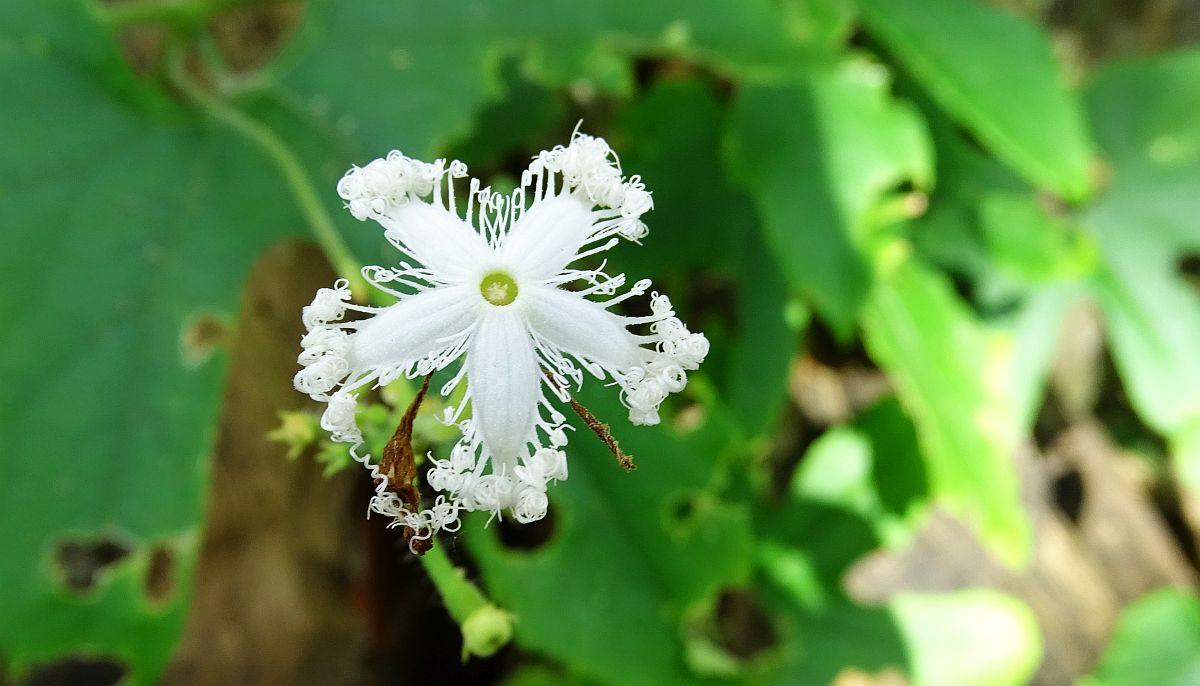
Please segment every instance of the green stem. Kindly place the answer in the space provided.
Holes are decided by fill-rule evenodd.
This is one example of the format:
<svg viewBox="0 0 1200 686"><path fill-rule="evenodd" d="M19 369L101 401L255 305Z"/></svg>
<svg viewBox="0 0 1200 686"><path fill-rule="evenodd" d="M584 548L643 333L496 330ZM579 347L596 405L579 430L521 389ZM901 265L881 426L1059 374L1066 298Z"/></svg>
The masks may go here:
<svg viewBox="0 0 1200 686"><path fill-rule="evenodd" d="M475 612L489 604L483 593L472 583L466 579L462 571L453 565L440 546L435 545L423 555L420 559L443 600L452 618L461 625Z"/></svg>
<svg viewBox="0 0 1200 686"><path fill-rule="evenodd" d="M349 281L355 298L361 300L369 292L359 270L359 264L340 235L333 220L319 198L313 183L295 154L272 129L256 121L237 108L210 93L188 75L184 62L184 52L177 48L168 56L168 70L173 83L191 100L201 107L208 115L239 133L257 145L278 168L308 222L316 240L338 273Z"/></svg>
<svg viewBox="0 0 1200 686"><path fill-rule="evenodd" d="M459 625L463 640L462 653L464 661L471 655L486 657L493 655L512 639L515 617L490 602L476 586L466 579L463 571L453 565L439 546L434 546L420 558L426 570L442 598L450 615Z"/></svg>

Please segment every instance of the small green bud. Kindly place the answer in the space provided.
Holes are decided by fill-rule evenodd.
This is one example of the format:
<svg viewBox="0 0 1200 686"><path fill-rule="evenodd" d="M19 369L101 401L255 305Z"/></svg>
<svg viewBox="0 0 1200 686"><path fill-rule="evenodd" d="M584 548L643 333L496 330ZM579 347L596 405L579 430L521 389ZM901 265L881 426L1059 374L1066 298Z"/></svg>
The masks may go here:
<svg viewBox="0 0 1200 686"><path fill-rule="evenodd" d="M486 658L494 654L511 640L515 616L488 602L474 610L461 625L463 640L463 659L466 660L469 655Z"/></svg>
<svg viewBox="0 0 1200 686"><path fill-rule="evenodd" d="M288 448L288 459L295 459L305 449L316 441L319 425L318 419L309 413L296 411L283 411L278 414L280 426L266 435L269 440L285 444Z"/></svg>

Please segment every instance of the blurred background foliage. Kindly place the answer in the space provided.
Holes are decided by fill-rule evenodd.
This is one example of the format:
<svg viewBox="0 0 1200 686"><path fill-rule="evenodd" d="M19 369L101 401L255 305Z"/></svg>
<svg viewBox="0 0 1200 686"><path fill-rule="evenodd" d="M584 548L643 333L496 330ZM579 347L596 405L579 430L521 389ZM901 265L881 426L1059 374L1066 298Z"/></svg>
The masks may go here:
<svg viewBox="0 0 1200 686"><path fill-rule="evenodd" d="M1200 67L1200 8L1183 1L756 0L384 3L362 0L256 3L240 0L8 0L0 6L0 280L0 446L0 683L336 683L1010 685L1023 683L1162 686L1200 683L1200 604L1195 595L1200 504ZM412 561L395 533L365 519L366 477L318 435L312 408L290 389L301 306L338 271L395 259L380 235L340 212L333 185L344 170L397 148L414 157L455 156L496 187L511 185L532 154L566 140L579 119L588 133L604 136L656 194L649 239L612 257L619 270L655 279L713 344L711 356L660 427L630 427L611 392L581 394L640 463L637 473L621 473L599 443L580 431L570 448L571 479L553 490L551 518L531 528L474 518L438 548L514 620L512 641L490 657L461 662L459 629L440 603L456 573ZM375 441L386 440L414 389L388 387L362 420ZM445 450L431 400L417 426L423 449Z"/></svg>

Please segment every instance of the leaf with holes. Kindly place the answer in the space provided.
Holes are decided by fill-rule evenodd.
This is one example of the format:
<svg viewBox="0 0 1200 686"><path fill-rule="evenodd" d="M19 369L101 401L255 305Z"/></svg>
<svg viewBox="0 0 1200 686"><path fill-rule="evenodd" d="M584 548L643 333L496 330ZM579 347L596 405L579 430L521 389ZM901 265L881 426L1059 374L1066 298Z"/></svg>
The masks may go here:
<svg viewBox="0 0 1200 686"><path fill-rule="evenodd" d="M16 336L0 336L0 441L0 538L6 542L0 565L0 647L8 668L20 673L34 663L81 651L118 662L135 681L152 682L172 651L185 612L224 360L219 350L247 264L269 240L302 227L273 169L246 144L207 130L160 100L153 120L130 105L155 101L153 92L114 91L100 84L129 86L128 75L103 73L31 26L6 24L0 42L0 111L8 153L0 163L0 212L12 249L0 252L0 271L10 286L0 291L0 310ZM84 22L77 34L97 33ZM163 583L164 564L175 582Z"/></svg>
<svg viewBox="0 0 1200 686"><path fill-rule="evenodd" d="M581 401L603 421L609 422L623 449L637 459L637 471L622 472L607 449L582 427L574 433L571 445L570 478L553 489L550 538L532 550L506 548L494 526L485 530L479 517L464 526L465 538L479 563L486 588L498 603L517 614L516 640L523 648L556 658L575 675L599 682L637 686L693 683L696 679L685 663L680 627L684 607L713 603L719 588L748 580L752 542L745 508L722 501L716 493L723 461L732 448L728 420L712 405L705 408L703 424L682 437L665 427L633 427L625 418L627 413L605 388L581 393Z"/></svg>
<svg viewBox="0 0 1200 686"><path fill-rule="evenodd" d="M979 0L859 0L866 27L927 90L946 109L973 131L989 148L1036 184L1047 186L1070 200L1083 200L1090 191L1089 166L1093 154L1080 106L1065 84L1048 39L1034 24L1004 9L991 7Z"/></svg>
<svg viewBox="0 0 1200 686"><path fill-rule="evenodd" d="M762 504L755 517L761 542L756 554L761 573L760 591L779 632L779 648L770 655L767 684L831 684L847 668L873 673L887 668L904 669L908 662L904 641L893 617L883 608L861 606L845 594L842 578L852 563L881 545L880 531L886 527L889 516L883 511L872 476L872 443L864 434L849 428L834 428L808 449L780 503Z"/></svg>

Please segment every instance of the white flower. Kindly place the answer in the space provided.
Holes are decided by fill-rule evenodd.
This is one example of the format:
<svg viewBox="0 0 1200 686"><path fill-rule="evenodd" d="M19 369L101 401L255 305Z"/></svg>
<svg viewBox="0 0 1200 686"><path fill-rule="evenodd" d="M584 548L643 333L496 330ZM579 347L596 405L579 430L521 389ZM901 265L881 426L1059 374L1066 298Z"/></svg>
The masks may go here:
<svg viewBox="0 0 1200 686"><path fill-rule="evenodd" d="M662 400L686 386L688 370L695 370L708 352L707 338L682 324L665 295L652 293L648 316L624 316L611 311L616 304L647 292L651 282L642 279L626 289L626 277L579 263L611 248L622 238L636 242L648 233L640 217L652 208L652 198L639 177L624 178L615 155L603 139L576 133L569 144L538 154L522 176L521 186L507 196L495 193L471 179L465 209L456 204L454 179L467 176L462 162L426 164L395 153L349 170L337 188L355 218L376 220L401 256L394 267L365 266L363 276L398 301L385 309L352 304L346 280L320 291L302 314L306 329L295 387L328 405L321 422L335 441L353 443L352 455L367 465L370 458L356 453L363 440L355 421L357 391L404 377L413 378L441 370L462 359L461 367L440 390L445 397L466 382L464 399L446 412L445 422L457 424L463 435L447 459L433 459L427 482L441 494L430 509L410 512L389 489L385 476L371 468L379 483L371 508L427 537L441 529L456 530L461 510L508 511L520 522L532 522L546 515L548 482L567 479L565 419L549 399L570 400L570 389L582 384L584 371L617 384L633 424L656 424ZM371 315L354 321L341 321L347 310Z"/></svg>

